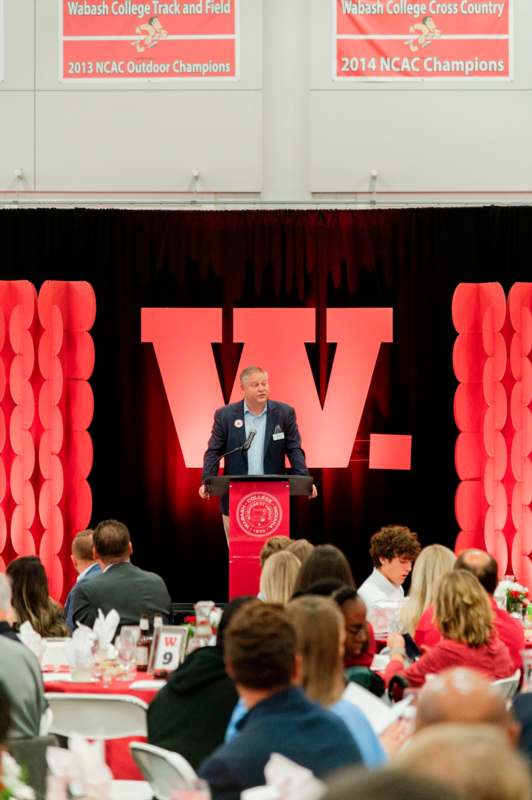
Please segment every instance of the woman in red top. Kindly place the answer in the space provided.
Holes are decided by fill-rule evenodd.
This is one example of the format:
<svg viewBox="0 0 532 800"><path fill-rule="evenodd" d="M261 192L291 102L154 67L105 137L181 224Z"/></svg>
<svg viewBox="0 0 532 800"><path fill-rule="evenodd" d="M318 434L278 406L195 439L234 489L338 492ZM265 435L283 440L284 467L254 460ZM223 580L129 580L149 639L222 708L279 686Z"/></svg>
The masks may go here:
<svg viewBox="0 0 532 800"><path fill-rule="evenodd" d="M454 570L443 577L436 599L435 618L442 639L416 662L409 666L405 665L404 638L399 634L389 634L388 645L391 649L391 658L385 673L386 683L396 674L404 674L412 687L423 685L427 675L437 673L452 666L465 666L479 670L493 680L507 677L513 674L514 668L507 647L499 640L493 625L493 614L487 594L475 576L465 570Z"/></svg>
<svg viewBox="0 0 532 800"><path fill-rule="evenodd" d="M413 636L418 646L435 644L439 637L433 642L425 640L423 623L426 617L425 612L430 606L431 612L428 624L432 624L432 613L436 595L444 575L453 569L456 559L455 554L447 547L438 544L434 544L423 548L413 567L409 595L402 607L400 613L401 630Z"/></svg>

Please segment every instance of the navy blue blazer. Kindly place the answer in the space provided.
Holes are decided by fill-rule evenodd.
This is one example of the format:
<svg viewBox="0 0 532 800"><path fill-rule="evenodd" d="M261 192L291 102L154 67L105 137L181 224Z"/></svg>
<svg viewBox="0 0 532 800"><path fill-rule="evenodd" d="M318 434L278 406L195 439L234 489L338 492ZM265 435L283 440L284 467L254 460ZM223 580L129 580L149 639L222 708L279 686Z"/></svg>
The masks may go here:
<svg viewBox="0 0 532 800"><path fill-rule="evenodd" d="M284 403L268 400L266 426L264 444L264 474L285 474L285 455L289 460L294 474L308 475L294 408ZM217 459L227 452L243 445L246 439L244 419L244 400L229 404L216 410L211 434L204 457L202 481L205 477L218 474ZM241 451L225 458L224 473L230 475L248 475L247 453ZM228 496L221 498L222 513L228 514ZM284 432L284 438L273 439L273 433ZM239 419L242 425L234 425Z"/></svg>
<svg viewBox="0 0 532 800"><path fill-rule="evenodd" d="M64 612L67 626L72 633L75 628L73 617L73 598L75 591L79 584L86 580L89 580L102 572L99 563L95 562L80 580L75 583L67 596L64 607Z"/></svg>
<svg viewBox="0 0 532 800"><path fill-rule="evenodd" d="M242 791L265 783L264 768L272 752L276 752L311 770L317 777L322 777L340 768L362 762L360 751L343 721L331 712L308 700L299 688L291 688L278 692L255 706L239 722L240 733L236 738L220 747L200 765L199 776L208 782L211 790L212 800L238 800Z"/></svg>

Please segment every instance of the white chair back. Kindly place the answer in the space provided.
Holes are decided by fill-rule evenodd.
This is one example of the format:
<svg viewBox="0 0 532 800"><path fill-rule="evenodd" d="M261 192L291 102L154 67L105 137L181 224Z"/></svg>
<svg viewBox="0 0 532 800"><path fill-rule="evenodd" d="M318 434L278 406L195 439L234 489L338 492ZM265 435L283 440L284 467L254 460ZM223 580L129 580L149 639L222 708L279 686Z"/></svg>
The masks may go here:
<svg viewBox="0 0 532 800"><path fill-rule="evenodd" d="M147 736L146 712L147 704L135 696L124 695L63 693L46 693L46 698L53 714L53 720L48 732L67 737L76 733L92 739L103 740L137 736Z"/></svg>
<svg viewBox="0 0 532 800"><path fill-rule="evenodd" d="M185 758L177 753L149 744L133 742L130 747L133 758L143 775L149 783L157 800L169 800L173 792L177 789L193 788L197 775L194 769Z"/></svg>
<svg viewBox="0 0 532 800"><path fill-rule="evenodd" d="M507 678L497 680L492 682L492 686L496 688L501 693L503 697L509 700L513 699L518 689L521 674L521 670L517 669L513 675Z"/></svg>

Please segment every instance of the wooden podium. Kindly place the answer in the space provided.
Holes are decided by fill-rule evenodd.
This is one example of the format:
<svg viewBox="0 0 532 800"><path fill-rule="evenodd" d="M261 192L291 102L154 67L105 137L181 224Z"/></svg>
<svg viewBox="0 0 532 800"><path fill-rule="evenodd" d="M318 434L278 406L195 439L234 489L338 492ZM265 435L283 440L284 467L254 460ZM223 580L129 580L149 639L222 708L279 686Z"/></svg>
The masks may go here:
<svg viewBox="0 0 532 800"><path fill-rule="evenodd" d="M261 568L259 554L265 542L270 538L277 535L290 536L289 496L310 496L314 482L312 476L290 475L230 475L206 477L204 481L206 488L211 495L222 496L229 492L229 513L230 519L229 542L229 599L243 595L254 595L258 594Z"/></svg>

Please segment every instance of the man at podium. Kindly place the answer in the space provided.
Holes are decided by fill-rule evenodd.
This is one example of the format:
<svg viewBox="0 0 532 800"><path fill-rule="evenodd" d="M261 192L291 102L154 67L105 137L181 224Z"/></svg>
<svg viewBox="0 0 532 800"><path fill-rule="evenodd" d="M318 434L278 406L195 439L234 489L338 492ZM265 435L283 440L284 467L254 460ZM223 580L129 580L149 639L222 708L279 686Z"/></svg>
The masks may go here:
<svg viewBox="0 0 532 800"><path fill-rule="evenodd" d="M202 479L217 474L219 461L225 456L225 473L232 475L272 475L285 473L285 456L289 459L293 472L299 475L308 475L294 408L284 403L269 400L268 373L260 367L248 366L240 373L240 383L243 393L243 400L229 404L216 410L211 434L204 457ZM228 499L227 495L221 498L221 507L226 535L229 529L229 515ZM210 496L203 482L198 490L201 498ZM313 485L311 497L316 497L317 491Z"/></svg>

